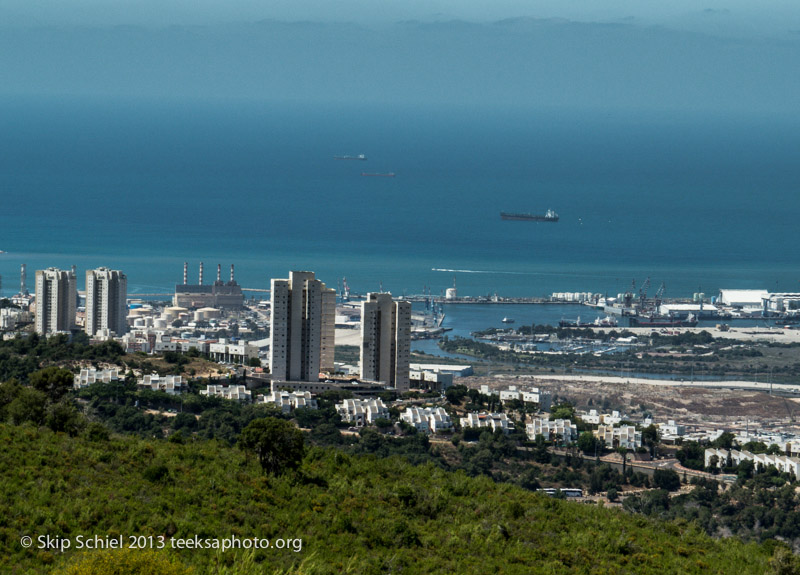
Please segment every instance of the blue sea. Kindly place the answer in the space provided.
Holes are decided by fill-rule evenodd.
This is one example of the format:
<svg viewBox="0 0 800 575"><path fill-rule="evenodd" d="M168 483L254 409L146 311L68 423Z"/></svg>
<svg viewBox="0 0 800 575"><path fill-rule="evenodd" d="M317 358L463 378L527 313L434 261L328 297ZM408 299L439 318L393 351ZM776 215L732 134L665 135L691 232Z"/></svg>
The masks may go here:
<svg viewBox="0 0 800 575"><path fill-rule="evenodd" d="M240 285L267 289L271 277L285 277L291 269L308 269L334 288L345 276L352 292L387 290L397 294L439 293L456 283L460 295L542 296L557 291L585 291L616 294L651 277L652 293L664 281L667 297L732 288L800 291L797 221L800 208L800 132L797 120L679 112L391 106L334 104L323 106L245 101L153 101L113 99L4 97L0 102L0 195L0 294L8 297L19 290L19 264L27 264L31 291L34 270L50 266L84 269L105 265L127 273L130 294L171 292L182 280L183 262L189 261L190 282L196 282L198 263L205 262L205 282L213 281L218 262L226 279L232 263ZM561 215L559 223L502 222L499 211L544 213L549 208ZM367 161L335 160L333 156L363 154ZM396 173L396 177L363 177L361 172Z"/></svg>

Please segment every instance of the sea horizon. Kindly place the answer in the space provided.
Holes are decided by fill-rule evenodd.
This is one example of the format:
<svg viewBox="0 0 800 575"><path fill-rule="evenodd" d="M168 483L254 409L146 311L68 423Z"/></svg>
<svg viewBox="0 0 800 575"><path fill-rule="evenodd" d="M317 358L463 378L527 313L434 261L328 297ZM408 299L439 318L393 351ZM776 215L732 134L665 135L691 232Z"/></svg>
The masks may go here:
<svg viewBox="0 0 800 575"><path fill-rule="evenodd" d="M189 262L189 282L196 282L199 263L204 262L206 284L214 280L218 263L226 280L232 263L240 285L266 290L272 277L287 277L289 270L310 269L332 288L345 278L353 292L390 291L395 295L443 292L455 282L460 296L545 297L554 292L580 291L616 295L650 278L653 292L664 282L667 297L689 297L698 290L710 296L723 287L800 291L800 256L792 252L800 175L794 159L800 144L800 132L781 120L693 114L554 110L488 110L480 118L466 109L288 105L253 102L150 102L116 99L94 107L92 99L0 99L0 115L8 128L0 139L0 180L7 208L0 212L0 297L18 292L20 264L27 264L29 291L36 268L77 266L80 289L85 269L106 266L127 273L131 298L138 293L170 293L182 279L184 261ZM558 223L502 221L500 211L542 213L550 208L559 214ZM338 160L334 156L366 154L366 161ZM396 174L391 178L363 177L362 172Z"/></svg>

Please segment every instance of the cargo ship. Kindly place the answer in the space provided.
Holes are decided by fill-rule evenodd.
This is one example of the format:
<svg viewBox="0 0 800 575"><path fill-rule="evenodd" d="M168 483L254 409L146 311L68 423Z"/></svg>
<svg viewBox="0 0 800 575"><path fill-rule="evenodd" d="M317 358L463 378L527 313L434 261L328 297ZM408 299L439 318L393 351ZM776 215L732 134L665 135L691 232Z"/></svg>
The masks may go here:
<svg viewBox="0 0 800 575"><path fill-rule="evenodd" d="M379 173L363 172L362 171L361 176L370 177L396 177L396 176L394 172L383 173Z"/></svg>
<svg viewBox="0 0 800 575"><path fill-rule="evenodd" d="M686 319L678 319L670 317L657 316L643 317L629 317L629 327L649 327L658 328L681 327L697 327L698 321L693 315L689 315Z"/></svg>
<svg viewBox="0 0 800 575"><path fill-rule="evenodd" d="M500 212L501 218L502 220L529 221L558 222L559 218L558 214L552 210L548 210L544 215L539 215L527 213L514 213Z"/></svg>
<svg viewBox="0 0 800 575"><path fill-rule="evenodd" d="M576 321L572 321L563 319L559 320L559 327L566 328L588 328L611 327L618 327L617 319L612 317L598 318L591 322L581 322L580 317L578 317Z"/></svg>

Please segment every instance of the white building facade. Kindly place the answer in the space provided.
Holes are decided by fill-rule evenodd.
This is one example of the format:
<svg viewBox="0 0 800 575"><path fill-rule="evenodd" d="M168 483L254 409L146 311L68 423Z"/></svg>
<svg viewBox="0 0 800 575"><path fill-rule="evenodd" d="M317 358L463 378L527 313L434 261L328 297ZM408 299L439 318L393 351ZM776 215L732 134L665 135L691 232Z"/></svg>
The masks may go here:
<svg viewBox="0 0 800 575"><path fill-rule="evenodd" d="M604 442L605 446L609 448L615 448L619 447L629 449L636 449L642 445L641 433L636 430L635 426L626 426L614 427L611 425L600 425L598 429L594 431L594 435L600 440Z"/></svg>
<svg viewBox="0 0 800 575"><path fill-rule="evenodd" d="M36 307L35 322L35 329L37 333L44 335L72 330L75 326L77 296L76 275L71 271L66 271L55 268L49 268L45 270L37 270L35 280Z"/></svg>
<svg viewBox="0 0 800 575"><path fill-rule="evenodd" d="M362 302L360 360L362 379L382 382L400 391L408 391L410 384L410 360L411 304L405 301L394 302L390 293L369 293L366 301Z"/></svg>
<svg viewBox="0 0 800 575"><path fill-rule="evenodd" d="M450 416L442 407L430 408L408 407L405 412L400 415L400 420L405 422L415 427L419 432L428 433L438 433L444 431L452 430L453 426Z"/></svg>
<svg viewBox="0 0 800 575"><path fill-rule="evenodd" d="M106 330L119 337L128 332L127 315L127 276L120 271L102 267L97 269L86 271L86 318L84 330L90 337L101 331Z"/></svg>
<svg viewBox="0 0 800 575"><path fill-rule="evenodd" d="M320 370L333 371L333 361L335 318L335 291L327 288L323 282L315 279L313 272L292 271L288 279L271 279L271 321L269 363L273 381L318 381Z"/></svg>
<svg viewBox="0 0 800 575"><path fill-rule="evenodd" d="M388 409L381 399L369 399L365 400L355 399L346 399L342 403L336 404L337 411L343 420L353 424L358 427L373 424L378 418L389 419L390 415Z"/></svg>
<svg viewBox="0 0 800 575"><path fill-rule="evenodd" d="M569 420L561 419L552 420L545 418L534 418L531 423L526 425L526 434L530 440L535 440L538 435L542 435L546 441L555 441L570 444L577 441L578 435L577 426Z"/></svg>
<svg viewBox="0 0 800 575"><path fill-rule="evenodd" d="M504 433L508 433L514 429L514 425L507 417L505 413L470 413L465 417L460 418L460 424L462 428L470 427L475 428L486 428L492 431L500 430Z"/></svg>

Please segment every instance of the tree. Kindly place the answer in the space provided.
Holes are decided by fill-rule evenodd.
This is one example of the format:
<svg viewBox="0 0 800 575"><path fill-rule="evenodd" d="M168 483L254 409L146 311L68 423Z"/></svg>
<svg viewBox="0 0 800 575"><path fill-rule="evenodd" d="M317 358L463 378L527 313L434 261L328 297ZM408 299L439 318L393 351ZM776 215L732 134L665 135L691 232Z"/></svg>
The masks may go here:
<svg viewBox="0 0 800 575"><path fill-rule="evenodd" d="M675 491L679 489L681 484L680 477L677 472L671 469L656 469L653 474L653 480L654 486L658 489L662 489L668 491Z"/></svg>
<svg viewBox="0 0 800 575"><path fill-rule="evenodd" d="M448 388L445 392L445 396L448 402L452 404L460 404L465 396L467 395L467 390L466 386L460 385L455 385Z"/></svg>
<svg viewBox="0 0 800 575"><path fill-rule="evenodd" d="M619 447L615 450L621 455L622 459L623 467L623 475L625 475L627 468L627 455L628 449L624 447Z"/></svg>
<svg viewBox="0 0 800 575"><path fill-rule="evenodd" d="M568 403L561 403L563 404L556 405L552 407L551 411L550 420L560 419L564 419L569 420L575 422L575 407Z"/></svg>
<svg viewBox="0 0 800 575"><path fill-rule="evenodd" d="M265 418L252 421L242 432L239 441L240 448L256 453L264 474L279 475L288 469L296 469L301 463L304 453L304 441L303 434L288 421L275 418Z"/></svg>
<svg viewBox="0 0 800 575"><path fill-rule="evenodd" d="M51 366L35 372L30 375L29 379L30 383L35 389L44 393L53 401L57 401L73 387L74 377L73 373L68 370L60 368L55 366Z"/></svg>
<svg viewBox="0 0 800 575"><path fill-rule="evenodd" d="M44 393L27 387L19 386L17 395L8 405L6 411L8 416L14 424L18 425L26 422L30 422L37 426L44 423L45 413L45 408L47 403L47 399Z"/></svg>
<svg viewBox="0 0 800 575"><path fill-rule="evenodd" d="M716 439L711 443L711 447L719 449L724 449L729 450L733 448L734 443L735 439L735 435L730 432L724 432Z"/></svg>
<svg viewBox="0 0 800 575"><path fill-rule="evenodd" d="M649 449L651 457L655 457L655 447L660 441L660 435L658 427L652 424L642 429L642 441Z"/></svg>
<svg viewBox="0 0 800 575"><path fill-rule="evenodd" d="M594 454L598 448L599 441L594 435L591 431L585 431L578 436L577 444L578 448L585 454Z"/></svg>

